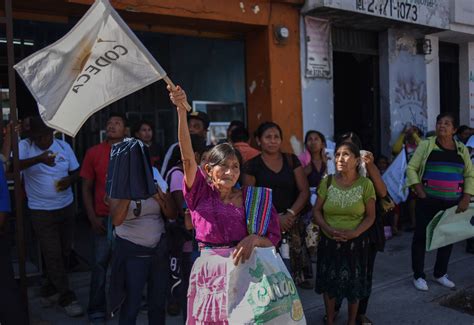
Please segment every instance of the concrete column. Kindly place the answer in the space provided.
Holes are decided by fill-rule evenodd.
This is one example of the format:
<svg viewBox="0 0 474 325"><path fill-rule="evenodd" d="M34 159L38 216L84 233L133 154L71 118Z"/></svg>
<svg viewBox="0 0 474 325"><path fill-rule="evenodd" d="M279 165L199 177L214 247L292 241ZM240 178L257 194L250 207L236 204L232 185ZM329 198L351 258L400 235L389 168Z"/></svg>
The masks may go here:
<svg viewBox="0 0 474 325"><path fill-rule="evenodd" d="M427 100L427 130L430 131L435 129L437 115L440 113L440 100L439 89L440 85L439 68L439 44L438 37L432 36L426 36L425 38L431 40L431 44L432 50L431 54L425 56L426 70L426 78Z"/></svg>
<svg viewBox="0 0 474 325"><path fill-rule="evenodd" d="M272 3L272 10L270 20L266 28L253 30L247 33L246 40L246 70L247 92L248 121L250 130L255 130L261 122L273 121L280 125L283 131L283 137L282 150L291 152L293 142L301 142L303 137L302 120L302 114L300 64L300 42L299 20L300 14L298 8L284 3ZM289 31L289 36L286 42L278 42L275 38L273 29L277 26L285 26Z"/></svg>
<svg viewBox="0 0 474 325"><path fill-rule="evenodd" d="M465 124L474 127L474 42L460 44L459 59L459 65L460 69L459 73L460 79L460 124Z"/></svg>
<svg viewBox="0 0 474 325"><path fill-rule="evenodd" d="M380 65L381 99L382 119L387 113L387 106L389 110L390 129L383 129L383 141L391 146L403 129L407 124L416 126L424 132L427 132L427 76L425 60L424 56L416 53L416 39L423 37L424 35L413 29L389 29L388 31L381 34L380 51ZM387 152L390 148L383 148L383 152ZM382 122L382 128L387 127ZM386 124L387 117L385 116L384 120Z"/></svg>
<svg viewBox="0 0 474 325"><path fill-rule="evenodd" d="M474 128L474 42L470 42L472 43L469 43L469 103L470 101L469 108L470 114L469 125Z"/></svg>

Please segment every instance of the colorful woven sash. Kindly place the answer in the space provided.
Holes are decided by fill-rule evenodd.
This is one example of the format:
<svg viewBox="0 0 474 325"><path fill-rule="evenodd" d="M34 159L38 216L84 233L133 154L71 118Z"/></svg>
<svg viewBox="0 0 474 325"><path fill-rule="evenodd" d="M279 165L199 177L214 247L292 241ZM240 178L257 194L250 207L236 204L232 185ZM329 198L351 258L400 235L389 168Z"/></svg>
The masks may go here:
<svg viewBox="0 0 474 325"><path fill-rule="evenodd" d="M245 209L247 225L247 229L249 234L255 234L261 236L265 236L267 231L271 216L272 202L272 190L267 188L259 187L253 187L249 186L246 191L245 204Z"/></svg>

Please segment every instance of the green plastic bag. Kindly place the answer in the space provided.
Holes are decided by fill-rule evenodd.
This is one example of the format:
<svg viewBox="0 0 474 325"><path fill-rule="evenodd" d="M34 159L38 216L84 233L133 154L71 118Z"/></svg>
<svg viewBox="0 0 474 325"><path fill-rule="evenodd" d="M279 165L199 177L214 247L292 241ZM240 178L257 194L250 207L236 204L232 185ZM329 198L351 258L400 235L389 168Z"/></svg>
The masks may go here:
<svg viewBox="0 0 474 325"><path fill-rule="evenodd" d="M457 206L455 206L447 210L438 212L428 225L426 231L426 251L429 251L470 238L474 236L474 203L471 203L469 207L465 212L459 213L455 213Z"/></svg>
<svg viewBox="0 0 474 325"><path fill-rule="evenodd" d="M228 273L228 291L227 304L228 324L257 324L280 325L307 325L301 300L293 280L280 256L273 247L256 247L249 260L234 267L232 271Z"/></svg>

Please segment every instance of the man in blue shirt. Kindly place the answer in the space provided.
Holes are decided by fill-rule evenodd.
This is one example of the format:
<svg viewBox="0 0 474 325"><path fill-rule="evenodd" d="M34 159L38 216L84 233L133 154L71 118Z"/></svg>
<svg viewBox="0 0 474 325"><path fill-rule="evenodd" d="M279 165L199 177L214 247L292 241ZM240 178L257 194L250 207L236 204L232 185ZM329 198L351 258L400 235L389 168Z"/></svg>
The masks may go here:
<svg viewBox="0 0 474 325"><path fill-rule="evenodd" d="M48 128L39 116L30 118L30 139L20 141L19 148L20 169L22 170L32 225L39 242L46 269L46 277L47 281L40 290L41 302L44 307L49 307L57 302L69 316L74 317L83 314L83 308L78 302L75 294L70 288L63 260L69 257L71 250L74 226L73 192L71 186L79 178L79 164L72 149L68 143L54 138L52 129Z"/></svg>

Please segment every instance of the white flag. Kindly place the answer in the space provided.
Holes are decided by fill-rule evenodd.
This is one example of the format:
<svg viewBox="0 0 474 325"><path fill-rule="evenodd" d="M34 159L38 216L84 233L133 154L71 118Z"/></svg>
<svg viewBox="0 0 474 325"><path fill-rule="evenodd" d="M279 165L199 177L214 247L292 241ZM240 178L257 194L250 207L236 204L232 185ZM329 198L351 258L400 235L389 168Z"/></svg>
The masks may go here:
<svg viewBox="0 0 474 325"><path fill-rule="evenodd" d="M405 187L405 183L407 163L405 149L403 146L402 150L388 168L383 175L382 178L384 182L391 197L396 204L406 201L408 194L408 188Z"/></svg>
<svg viewBox="0 0 474 325"><path fill-rule="evenodd" d="M75 136L80 128L91 115L106 106L166 76L166 73L120 17L107 0L97 0L94 4L70 32L58 41L24 59L14 67L22 78L37 101L40 114L47 125L71 136Z"/></svg>

